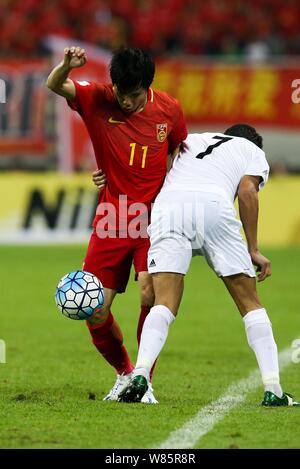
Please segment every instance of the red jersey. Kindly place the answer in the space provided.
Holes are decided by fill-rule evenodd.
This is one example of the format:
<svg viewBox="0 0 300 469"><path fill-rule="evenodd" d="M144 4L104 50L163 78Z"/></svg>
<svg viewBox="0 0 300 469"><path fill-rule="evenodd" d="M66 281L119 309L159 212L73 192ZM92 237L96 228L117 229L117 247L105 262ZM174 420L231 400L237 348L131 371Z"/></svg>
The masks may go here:
<svg viewBox="0 0 300 469"><path fill-rule="evenodd" d="M163 183L166 174L167 156L172 151L187 137L187 129L181 108L176 100L164 92L149 89L147 102L143 110L137 113L126 114L120 107L114 95L112 85L89 82L74 81L76 92L76 97L74 101L69 102L70 107L78 112L85 123L92 142L98 167L107 175L107 185L100 193L99 202L111 202L118 211L120 195L127 195L128 205L137 202L143 202L149 209Z"/></svg>

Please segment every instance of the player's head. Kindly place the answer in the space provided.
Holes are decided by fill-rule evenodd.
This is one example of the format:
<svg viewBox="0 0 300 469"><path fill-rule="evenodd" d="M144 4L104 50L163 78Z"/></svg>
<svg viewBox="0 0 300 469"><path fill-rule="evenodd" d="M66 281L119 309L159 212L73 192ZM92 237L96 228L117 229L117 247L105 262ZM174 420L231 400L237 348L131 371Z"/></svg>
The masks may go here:
<svg viewBox="0 0 300 469"><path fill-rule="evenodd" d="M249 125L245 124L236 124L228 128L224 133L224 134L233 136L242 137L247 139L257 145L258 147L262 149L263 147L263 140L262 136L258 134L255 128Z"/></svg>
<svg viewBox="0 0 300 469"><path fill-rule="evenodd" d="M116 97L122 109L127 112L134 112L144 105L147 97L148 88L149 88L154 78L155 68L154 62L148 54L140 49L134 48L123 48L114 52L110 66L110 74Z"/></svg>

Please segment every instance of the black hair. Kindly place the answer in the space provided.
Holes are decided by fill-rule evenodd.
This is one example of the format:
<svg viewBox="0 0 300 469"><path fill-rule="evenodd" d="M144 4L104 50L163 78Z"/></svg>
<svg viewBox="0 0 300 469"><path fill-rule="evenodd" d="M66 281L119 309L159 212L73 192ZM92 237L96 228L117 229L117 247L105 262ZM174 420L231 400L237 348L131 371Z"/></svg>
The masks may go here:
<svg viewBox="0 0 300 469"><path fill-rule="evenodd" d="M155 66L151 57L145 52L137 48L122 48L113 52L113 56L110 65L110 74L113 85L116 85L121 93L129 93L139 88L143 88L148 90L153 80L155 71Z"/></svg>
<svg viewBox="0 0 300 469"><path fill-rule="evenodd" d="M247 139L255 144L260 148L262 149L263 147L263 140L262 136L258 134L255 128L249 125L245 124L236 124L228 128L224 133L224 134L229 135L246 138Z"/></svg>

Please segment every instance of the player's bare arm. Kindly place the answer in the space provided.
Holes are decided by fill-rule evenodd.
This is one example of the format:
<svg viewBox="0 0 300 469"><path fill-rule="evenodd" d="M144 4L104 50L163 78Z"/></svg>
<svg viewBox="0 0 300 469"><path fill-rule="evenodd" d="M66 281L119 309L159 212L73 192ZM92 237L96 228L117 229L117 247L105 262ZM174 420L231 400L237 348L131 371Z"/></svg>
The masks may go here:
<svg viewBox="0 0 300 469"><path fill-rule="evenodd" d="M257 268L260 273L258 277L258 281L262 281L271 275L271 261L261 254L258 249L257 238L257 230L259 206L258 197L258 189L261 178L257 176L244 176L239 184L238 193L239 208L240 216L243 226L247 242L249 253L253 263Z"/></svg>
<svg viewBox="0 0 300 469"><path fill-rule="evenodd" d="M79 47L76 47L68 47L64 49L64 57L61 63L54 68L49 75L46 83L48 88L54 92L70 100L74 100L75 98L76 92L74 84L72 80L68 78L69 75L72 69L82 67L87 61L85 50Z"/></svg>
<svg viewBox="0 0 300 469"><path fill-rule="evenodd" d="M168 173L171 169L175 158L177 156L181 149L181 145L183 144L179 144L172 152L168 154L167 165L167 171Z"/></svg>

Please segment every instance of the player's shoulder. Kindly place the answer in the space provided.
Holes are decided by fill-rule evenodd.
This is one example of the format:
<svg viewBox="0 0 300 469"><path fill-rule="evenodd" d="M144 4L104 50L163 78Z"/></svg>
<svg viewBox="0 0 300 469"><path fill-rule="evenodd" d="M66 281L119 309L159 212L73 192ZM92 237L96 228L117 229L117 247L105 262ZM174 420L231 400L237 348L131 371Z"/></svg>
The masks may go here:
<svg viewBox="0 0 300 469"><path fill-rule="evenodd" d="M179 101L175 98L166 92L161 90L156 89L152 89L153 93L153 101L164 106L166 105L169 106L180 107Z"/></svg>
<svg viewBox="0 0 300 469"><path fill-rule="evenodd" d="M100 106L103 107L107 103L113 100L113 95L112 86L108 84L101 83L93 81L81 80L74 80L76 91L76 95L84 101L86 106L96 107Z"/></svg>
<svg viewBox="0 0 300 469"><path fill-rule="evenodd" d="M199 133L189 133L185 141L187 143L195 143L203 141L201 142L206 142L212 139L217 136L223 136L223 134L215 132L203 132Z"/></svg>
<svg viewBox="0 0 300 469"><path fill-rule="evenodd" d="M111 95L112 91L112 86L108 84L87 80L74 80L73 78L74 85L75 83L76 88L80 88L86 91L90 91L101 94L110 93Z"/></svg>
<svg viewBox="0 0 300 469"><path fill-rule="evenodd" d="M264 151L260 148L253 142L244 137L232 136L230 134L218 133L209 133L211 132L203 134L205 135L209 138L214 136L218 136L219 138L230 139L234 145L242 150L246 150L251 152L252 153L258 153L262 155L265 155Z"/></svg>
<svg viewBox="0 0 300 469"><path fill-rule="evenodd" d="M257 154L261 156L265 156L265 153L263 149L262 149L257 145L253 142L247 139L248 138L234 136L234 143L240 147L241 149L249 151L252 154Z"/></svg>
<svg viewBox="0 0 300 469"><path fill-rule="evenodd" d="M219 132L196 132L194 133L189 133L188 138L195 139L204 138L206 139L213 138L216 136L222 136L226 137L227 136Z"/></svg>
<svg viewBox="0 0 300 469"><path fill-rule="evenodd" d="M209 132L201 133L197 132L199 133L188 133L187 137L186 138L183 142L183 148L186 150L184 151L193 154L199 152L199 148L203 148L208 146L210 144L210 140L214 134L208 133Z"/></svg>

